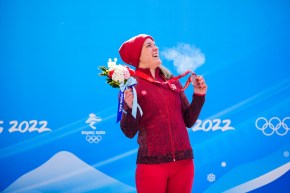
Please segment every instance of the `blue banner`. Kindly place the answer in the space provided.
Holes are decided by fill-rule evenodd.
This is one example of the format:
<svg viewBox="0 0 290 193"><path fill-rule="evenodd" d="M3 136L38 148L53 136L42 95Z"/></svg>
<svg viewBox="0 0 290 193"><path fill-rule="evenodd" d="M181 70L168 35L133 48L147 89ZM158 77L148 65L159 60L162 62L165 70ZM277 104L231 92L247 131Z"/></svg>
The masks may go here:
<svg viewBox="0 0 290 193"><path fill-rule="evenodd" d="M138 147L137 138L129 139L121 132L116 113L119 90L111 88L99 74L98 66L107 65L108 58L116 56L121 64L118 52L120 45L126 40L141 33L150 34L158 47L162 62L173 74L177 75L189 70L203 76L208 86L206 101L198 120L192 128L187 128L194 154L195 178L192 192L204 192L208 193L225 192L229 193L240 192L289 192L290 146L290 53L290 28L288 24L290 17L290 2L285 0L269 1L209 1L189 0L181 1L149 0L145 2L127 1L68 1L62 0L41 1L1 0L0 5L0 88L1 92L0 111L0 192L102 192L123 193L136 192L135 177L136 159ZM191 102L194 87L190 85L185 93Z"/></svg>

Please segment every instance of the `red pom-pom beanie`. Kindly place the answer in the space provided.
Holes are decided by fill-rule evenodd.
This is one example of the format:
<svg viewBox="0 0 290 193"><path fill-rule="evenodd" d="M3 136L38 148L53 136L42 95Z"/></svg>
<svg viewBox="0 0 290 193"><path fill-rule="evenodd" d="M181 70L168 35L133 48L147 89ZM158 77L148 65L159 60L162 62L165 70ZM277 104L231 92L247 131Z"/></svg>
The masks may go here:
<svg viewBox="0 0 290 193"><path fill-rule="evenodd" d="M154 39L150 36L145 34L141 34L131 38L122 44L119 50L119 55L120 53L121 58L124 62L133 66L138 67L139 65L139 61L143 44L144 44L144 41L148 38L152 39L154 42Z"/></svg>

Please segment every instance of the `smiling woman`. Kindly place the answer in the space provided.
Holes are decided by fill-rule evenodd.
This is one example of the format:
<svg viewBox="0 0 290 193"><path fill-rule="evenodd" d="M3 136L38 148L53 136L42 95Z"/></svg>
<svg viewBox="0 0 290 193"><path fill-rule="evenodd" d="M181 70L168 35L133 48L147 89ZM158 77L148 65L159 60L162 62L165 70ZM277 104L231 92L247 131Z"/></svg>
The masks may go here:
<svg viewBox="0 0 290 193"><path fill-rule="evenodd" d="M137 81L136 90L138 98L138 102L143 112L142 116L139 111L136 117L132 117L132 105L134 98L131 88L125 91L125 99L124 111L120 124L122 131L127 137L132 138L138 133L138 139L139 149L137 158L136 181L136 185L138 193L173 193L178 192L187 193L191 192L194 174L193 153L190 143L186 127L191 127L196 121L204 103L207 87L202 77L197 76L193 76L189 79L193 84L194 88L193 100L191 104L189 102L183 91L182 87L178 79L173 77L161 64L162 62L159 57L159 50L151 36L144 34L140 34L123 43L119 51L122 60L127 63L136 67L135 76Z"/></svg>
<svg viewBox="0 0 290 193"><path fill-rule="evenodd" d="M140 57L139 68L149 68L151 72L151 74L155 79L155 69L161 65L161 61L159 57L158 48L155 44L155 43L151 38L147 38L144 43L142 47L142 51Z"/></svg>

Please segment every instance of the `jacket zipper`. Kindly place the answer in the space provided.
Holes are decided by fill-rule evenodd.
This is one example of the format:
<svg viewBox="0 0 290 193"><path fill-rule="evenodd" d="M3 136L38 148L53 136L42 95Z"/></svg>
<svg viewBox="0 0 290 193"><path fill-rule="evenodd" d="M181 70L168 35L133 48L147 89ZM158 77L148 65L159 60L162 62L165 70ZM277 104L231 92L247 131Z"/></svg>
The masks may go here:
<svg viewBox="0 0 290 193"><path fill-rule="evenodd" d="M167 113L168 121L168 127L170 138L171 145L172 151L172 157L174 162L176 161L175 156L175 150L173 142L172 135L170 120L168 107L167 100L164 100L166 104ZM161 92L162 96L164 97L161 97L165 99L163 92ZM159 91L160 88L158 88L159 93L160 93L160 89Z"/></svg>

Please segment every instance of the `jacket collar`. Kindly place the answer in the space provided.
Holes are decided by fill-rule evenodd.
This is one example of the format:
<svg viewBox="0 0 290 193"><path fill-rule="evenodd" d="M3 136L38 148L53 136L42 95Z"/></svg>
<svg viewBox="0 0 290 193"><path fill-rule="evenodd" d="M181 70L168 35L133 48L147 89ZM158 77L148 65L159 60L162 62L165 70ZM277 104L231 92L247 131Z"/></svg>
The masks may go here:
<svg viewBox="0 0 290 193"><path fill-rule="evenodd" d="M136 71L139 71L151 77L152 79L153 77L149 68L136 68ZM156 79L160 79L161 78L160 74L160 70L158 66L155 71L155 77Z"/></svg>

